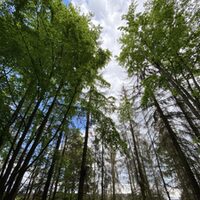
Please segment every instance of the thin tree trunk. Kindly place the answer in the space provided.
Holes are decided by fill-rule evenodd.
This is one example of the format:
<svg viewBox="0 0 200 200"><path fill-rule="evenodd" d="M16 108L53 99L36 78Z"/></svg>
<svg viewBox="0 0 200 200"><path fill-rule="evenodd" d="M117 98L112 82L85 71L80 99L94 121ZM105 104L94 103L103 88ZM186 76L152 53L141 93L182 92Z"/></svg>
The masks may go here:
<svg viewBox="0 0 200 200"><path fill-rule="evenodd" d="M102 143L101 147L102 145L101 156L101 200L104 200L104 195L105 197L104 190L104 150L103 137L102 139Z"/></svg>
<svg viewBox="0 0 200 200"><path fill-rule="evenodd" d="M89 134L90 118L90 111L87 111L86 117L86 121L85 138L83 150L82 157L81 169L80 174L79 184L78 193L78 200L83 200L84 192L84 184L86 176L86 167L87 157L88 141Z"/></svg>
<svg viewBox="0 0 200 200"><path fill-rule="evenodd" d="M48 192L51 180L53 175L54 169L56 162L57 153L59 149L61 141L62 135L62 131L61 131L58 138L54 152L54 153L51 165L47 175L47 178L43 192L42 197L41 199L44 200L46 200L48 195Z"/></svg>
<svg viewBox="0 0 200 200"><path fill-rule="evenodd" d="M148 180L146 172L146 170L143 157L141 153L141 145L139 145L139 139L137 135L138 134L135 134L136 146L137 146L139 158L141 158L141 164L143 175L145 179L145 182L144 182L146 190L148 197L149 198L150 198L151 200L152 196Z"/></svg>
<svg viewBox="0 0 200 200"><path fill-rule="evenodd" d="M176 150L178 157L177 159L179 159L182 166L183 166L184 172L187 178L188 182L188 187L190 187L192 191L194 200L198 200L200 196L200 189L198 184L193 173L185 156L177 140L177 137L175 133L171 127L159 104L154 95L154 104L163 122L164 123L175 150Z"/></svg>
<svg viewBox="0 0 200 200"><path fill-rule="evenodd" d="M4 176L3 174L0 180L0 196L1 198L4 194L6 186L6 181L8 181L8 178L11 173L12 169L14 165L14 163L21 148L22 144L23 143L27 133L36 114L38 108L41 102L41 98L37 103L32 113L29 118L28 122L16 147L14 151L13 152L11 159L10 158L9 163L4 174Z"/></svg>
<svg viewBox="0 0 200 200"><path fill-rule="evenodd" d="M4 200L13 200L15 197L19 188L19 186L23 177L29 162L30 161L33 154L35 150L38 145L39 139L40 139L46 124L51 113L53 109L58 95L63 85L64 84L60 84L58 89L57 90L56 94L52 102L50 107L49 107L48 111L41 124L37 130L35 136L36 134L36 137L33 144L30 149L21 167L18 171L18 174L15 181L15 177L16 175L12 177L13 178L9 180L10 184L9 188L5 197ZM13 185L12 189L10 188L11 184ZM13 183L15 184L12 184Z"/></svg>
<svg viewBox="0 0 200 200"><path fill-rule="evenodd" d="M137 162L138 169L139 175L139 183L141 190L143 200L147 200L148 197L147 194L146 182L145 177L143 173L142 166L139 156L139 152L138 151L135 137L134 132L133 126L131 121L130 119L129 126L130 124L130 129L132 136L134 148L136 158Z"/></svg>
<svg viewBox="0 0 200 200"><path fill-rule="evenodd" d="M4 172L6 169L6 167L10 158L12 151L14 151L14 146L15 146L20 133L20 131L23 125L23 123L21 123L20 124L18 128L17 133L16 133L14 138L12 142L11 141L11 146L5 160L1 170L0 180L2 176L3 176ZM33 102L31 102L26 110L26 111L22 119L23 122L24 122L27 115L30 109Z"/></svg>
<svg viewBox="0 0 200 200"><path fill-rule="evenodd" d="M18 136L19 138L20 131L23 125L23 123L20 123L20 124L13 140L11 143L11 145L8 153L4 161L1 171L0 180L1 180L2 175L3 177L4 171L5 171L8 164L8 162L10 158L12 151L14 151L14 147L17 142ZM29 110L29 107L32 105L29 105L27 110L23 117L22 121L24 121Z"/></svg>
<svg viewBox="0 0 200 200"><path fill-rule="evenodd" d="M196 127L196 126L193 122L191 118L185 108L185 107L181 101L175 96L174 97L175 99L177 104L181 110L185 117L185 118L190 126L196 137L200 139L200 133L198 127Z"/></svg>
<svg viewBox="0 0 200 200"><path fill-rule="evenodd" d="M12 183L14 183L15 178L19 172L19 170L23 163L23 161L26 157L26 154L29 147L34 138L31 138L26 145L18 160L17 164L13 170L10 176L8 182L7 180L7 184L8 186L7 191L11 191L10 190L12 187ZM25 170L24 168L25 172L29 167L33 165L35 161L39 159L39 157L38 155L36 160L36 157L33 162L32 160L32 163L27 166ZM49 125L47 129L48 130L51 126L53 122L53 118Z"/></svg>
<svg viewBox="0 0 200 200"><path fill-rule="evenodd" d="M134 173L132 169L131 172L132 170L132 175L135 174L136 180L139 185L141 191L140 183L140 179L138 169L136 162L135 156L133 150L131 149L130 150L132 158L131 160L130 160L132 165L131 166L133 165L134 167L134 171L135 169ZM129 140L128 140L130 148L131 146L131 144Z"/></svg>
<svg viewBox="0 0 200 200"><path fill-rule="evenodd" d="M52 200L54 200L56 195L58 184L59 179L61 171L62 164L61 166L62 160L63 158L66 150L67 140L67 136L65 136L65 140L64 145L62 152L61 158L60 158L58 166L58 170L56 178L54 190L52 196Z"/></svg>
<svg viewBox="0 0 200 200"><path fill-rule="evenodd" d="M144 122L145 120L145 125L147 129L147 133L149 138L151 142L151 144L153 148L154 153L156 158L156 160L158 167L161 178L166 194L168 198L168 200L171 200L171 198L169 194L169 192L167 188L166 182L165 182L163 173L161 167L160 160L154 145L154 141L151 136L147 122L145 117L143 114Z"/></svg>
<svg viewBox="0 0 200 200"><path fill-rule="evenodd" d="M24 193L24 197L23 200L29 200L31 193L33 189L34 184L36 176L35 172L37 168L37 165L35 165L33 171L32 170L32 175L31 175L29 183L25 194Z"/></svg>
<svg viewBox="0 0 200 200"><path fill-rule="evenodd" d="M134 199L135 195L135 193L133 187L133 182L132 178L131 171L128 159L126 157L126 163L128 174L130 184L131 192L132 199Z"/></svg>
<svg viewBox="0 0 200 200"><path fill-rule="evenodd" d="M115 151L114 153L113 149L111 149L111 167L112 181L112 200L116 200L116 191L115 187L116 183L115 170L115 161L116 163L115 158Z"/></svg>
<svg viewBox="0 0 200 200"><path fill-rule="evenodd" d="M188 106L191 110L194 115L199 119L200 119L200 113L199 115L200 106L187 91L187 90L184 89L181 85L177 84L177 83L169 73L170 72L168 72L161 67L158 63L154 63L155 67L160 71L160 74L162 74L166 77L170 84L169 83L169 88L171 88L171 87L175 89L177 93L181 96L185 104L188 105ZM172 89L169 90L172 91ZM192 103L190 101L191 99ZM194 103L194 107L193 105ZM171 86L170 85L171 83Z"/></svg>
<svg viewBox="0 0 200 200"><path fill-rule="evenodd" d="M17 118L17 116L18 116L21 109L24 103L30 89L31 85L30 84L26 91L24 95L20 101L19 102L16 108L16 109L12 115L10 119L6 125L3 130L4 130L4 131L9 129L12 124L14 123Z"/></svg>

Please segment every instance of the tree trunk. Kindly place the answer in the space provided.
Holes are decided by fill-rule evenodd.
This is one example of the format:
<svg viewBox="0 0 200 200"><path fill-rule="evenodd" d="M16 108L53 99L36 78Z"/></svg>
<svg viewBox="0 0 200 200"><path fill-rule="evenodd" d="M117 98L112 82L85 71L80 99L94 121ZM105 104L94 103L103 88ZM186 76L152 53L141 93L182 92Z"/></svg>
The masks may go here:
<svg viewBox="0 0 200 200"><path fill-rule="evenodd" d="M200 113L199 115L200 106L188 92L179 84L174 80L170 73L163 68L161 67L159 63L154 62L155 67L161 72L159 73L166 77L170 84L169 85L170 90L173 94L173 92L171 88L174 88L176 91L182 98L184 102L191 110L194 115L199 119L200 119ZM194 107L193 105L194 103Z"/></svg>
<svg viewBox="0 0 200 200"><path fill-rule="evenodd" d="M86 167L87 157L88 141L89 134L90 118L90 111L87 111L86 117L86 121L85 136L83 151L82 156L82 160L80 174L79 184L78 193L78 200L83 200L84 192L84 184L86 176Z"/></svg>
<svg viewBox="0 0 200 200"><path fill-rule="evenodd" d="M177 137L175 133L171 127L159 104L154 95L154 104L163 122L164 123L169 135L169 139L170 138L178 156L178 158L180 162L183 167L185 175L187 178L188 184L187 184L189 188L191 188L193 195L194 200L198 200L200 196L200 188L191 169L186 157L181 148L177 140Z"/></svg>
<svg viewBox="0 0 200 200"><path fill-rule="evenodd" d="M133 186L133 180L131 171L130 167L131 169L127 156L126 159L126 163L128 174L130 184L131 192L132 199L134 199L135 195L134 189Z"/></svg>
<svg viewBox="0 0 200 200"><path fill-rule="evenodd" d="M116 191L115 187L116 183L115 170L115 164L116 160L115 162L115 156L116 156L114 151L115 150L111 149L111 166L112 180L112 200L116 200Z"/></svg>
<svg viewBox="0 0 200 200"><path fill-rule="evenodd" d="M31 84L27 89L23 97L22 98L19 102L16 108L16 110L15 110L7 124L3 129L5 132L5 130L9 130L10 126L14 123L17 118L18 115L24 103L24 101L25 101L31 86Z"/></svg>
<svg viewBox="0 0 200 200"><path fill-rule="evenodd" d="M61 171L62 164L62 160L64 156L66 150L67 140L67 136L65 136L65 140L64 145L62 152L61 158L60 158L58 166L58 170L55 180L55 184L52 196L52 200L54 200L56 195L57 191L58 184Z"/></svg>
<svg viewBox="0 0 200 200"><path fill-rule="evenodd" d="M5 184L7 180L8 182L8 178L11 173L12 169L14 165L14 163L21 148L22 144L23 143L27 133L36 114L38 108L41 102L41 99L40 99L35 106L35 107L32 113L29 118L28 122L24 130L14 151L10 160L9 161L8 165L4 174L1 178L0 181L0 196L1 198L4 194L6 185Z"/></svg>
<svg viewBox="0 0 200 200"><path fill-rule="evenodd" d="M48 192L51 181L53 175L54 169L56 163L57 155L60 145L62 136L62 131L61 131L58 137L58 138L54 152L54 153L51 165L47 175L47 178L43 192L42 197L41 199L44 200L46 200L48 195Z"/></svg>
<svg viewBox="0 0 200 200"><path fill-rule="evenodd" d="M13 174L12 178L10 178L9 183L10 181L10 185L7 190L7 194L5 196L4 200L11 200L15 199L15 197L19 188L19 186L21 182L25 172L35 150L38 145L40 139L46 124L51 113L53 109L58 95L63 85L64 84L60 84L58 89L57 90L53 100L41 124L35 133L36 137L22 165L20 169L16 169L18 173ZM15 179L16 176L16 181ZM11 188L12 186L12 190Z"/></svg>
<svg viewBox="0 0 200 200"><path fill-rule="evenodd" d="M103 137L102 139L102 143L101 158L101 200L104 200L104 195L105 197L104 190L104 173L105 175L104 170L104 150Z"/></svg>
<svg viewBox="0 0 200 200"><path fill-rule="evenodd" d="M143 200L147 200L148 196L147 195L146 186L146 182L145 177L143 173L141 162L139 157L139 153L138 151L135 137L134 132L133 126L131 120L130 121L130 129L132 136L134 148L136 158L137 162L137 164L139 175L139 183L141 190Z"/></svg>
<svg viewBox="0 0 200 200"><path fill-rule="evenodd" d="M158 167L161 178L166 194L168 198L168 200L171 200L171 198L169 194L169 192L167 188L166 182L165 182L163 173L162 171L160 162L159 157L156 150L154 145L154 141L151 136L147 122L145 117L143 114L144 122L145 120L145 125L147 129L147 133L150 140L151 144L153 148L154 153L156 158L156 160Z"/></svg>
<svg viewBox="0 0 200 200"><path fill-rule="evenodd" d="M185 108L184 104L175 96L174 97L175 99L177 104L181 110L184 115L186 120L190 126L195 135L199 140L200 138L200 133L198 127L196 127L196 126L193 122L191 118Z"/></svg>
<svg viewBox="0 0 200 200"><path fill-rule="evenodd" d="M23 125L23 121L24 122L33 102L31 102L27 108L25 113L21 121L22 121L19 126L16 134L15 135L15 136L12 142L11 141L11 146L4 162L2 167L1 171L0 180L2 176L3 176L4 172L6 169L6 167L10 158L11 154L14 150L14 146L15 146L20 133L20 131Z"/></svg>

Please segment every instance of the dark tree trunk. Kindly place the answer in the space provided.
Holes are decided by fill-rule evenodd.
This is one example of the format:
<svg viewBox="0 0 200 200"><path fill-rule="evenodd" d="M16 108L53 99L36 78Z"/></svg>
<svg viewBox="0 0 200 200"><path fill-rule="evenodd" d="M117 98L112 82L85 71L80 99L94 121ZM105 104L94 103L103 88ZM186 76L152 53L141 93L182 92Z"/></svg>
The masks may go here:
<svg viewBox="0 0 200 200"><path fill-rule="evenodd" d="M102 145L101 154L101 200L104 200L104 195L105 197L104 190L104 148L103 139L102 137L102 142L101 147Z"/></svg>
<svg viewBox="0 0 200 200"><path fill-rule="evenodd" d="M35 134L36 136L32 146L31 147L20 169L17 170L18 173L15 172L15 173L9 181L11 187L8 186L7 193L5 196L4 200L11 200L15 199L15 197L19 188L19 186L21 182L25 172L26 172L28 164L31 159L34 152L39 143L39 141L49 117L53 109L58 95L63 85L64 84L60 84L59 88L58 88L55 96L49 108L47 113L44 118L41 124L37 130ZM16 176L16 181L15 179Z"/></svg>
<svg viewBox="0 0 200 200"><path fill-rule="evenodd" d="M115 161L116 163L115 158L115 153L111 148L111 166L112 180L112 200L116 200L116 191L115 186L116 182L115 169Z"/></svg>
<svg viewBox="0 0 200 200"><path fill-rule="evenodd" d="M142 166L139 156L139 152L138 152L136 139L134 133L135 135L131 119L129 125L130 125L130 129L132 136L134 148L137 164L139 176L139 183L142 195L143 200L147 200L148 197L147 194L146 182L145 177L143 173Z"/></svg>
<svg viewBox="0 0 200 200"><path fill-rule="evenodd" d="M192 190L194 200L198 200L200 196L200 188L191 169L186 157L181 148L178 142L177 137L175 133L171 127L168 120L164 114L163 111L160 106L155 97L154 98L154 104L163 122L164 123L169 135L169 139L170 138L178 156L178 158L184 170L184 173L187 179L188 183L188 187L191 188L191 192Z"/></svg>
<svg viewBox="0 0 200 200"><path fill-rule="evenodd" d="M23 123L25 120L28 113L31 108L31 106L33 103L32 101L27 108L25 113L22 119L22 121L19 126L16 134L15 135L15 136L12 142L11 141L11 146L5 160L1 170L0 181L2 176L3 176L4 172L6 169L6 167L11 156L11 154L14 150L14 148L15 146L20 133L21 128L23 127Z"/></svg>
<svg viewBox="0 0 200 200"><path fill-rule="evenodd" d="M33 187L35 182L36 176L37 176L35 172L37 168L37 165L35 165L33 171L32 172L32 176L31 174L30 180L28 186L26 190L26 194L25 192L23 200L29 200L31 194L33 190Z"/></svg>
<svg viewBox="0 0 200 200"><path fill-rule="evenodd" d="M57 153L59 149L61 142L62 135L62 131L61 131L58 138L54 152L54 153L51 165L47 175L47 178L43 192L42 197L41 199L44 200L46 200L48 195L49 188L51 181L53 175L54 169L56 162Z"/></svg>
<svg viewBox="0 0 200 200"><path fill-rule="evenodd" d="M129 161L126 157L126 163L128 174L130 184L131 192L132 199L134 199L135 194L133 186L133 181L131 169L129 162Z"/></svg>
<svg viewBox="0 0 200 200"><path fill-rule="evenodd" d="M58 184L61 171L62 163L61 165L62 161L62 160L64 156L66 150L67 140L67 136L65 136L65 140L64 145L62 152L61 158L60 158L58 166L58 170L55 180L55 184L52 196L52 200L54 200L56 195L57 191Z"/></svg>
<svg viewBox="0 0 200 200"><path fill-rule="evenodd" d="M80 175L79 183L78 194L78 200L83 200L84 192L84 184L86 176L86 171L87 153L88 145L87 147L88 143L89 132L90 118L90 113L91 112L87 111L86 118L86 122L85 137L83 151L82 155L82 159Z"/></svg>
<svg viewBox="0 0 200 200"><path fill-rule="evenodd" d="M174 96L175 99L177 104L181 110L184 115L186 120L190 126L196 137L200 139L200 133L198 127L196 127L196 126L193 122L193 121L189 115L189 114L185 108L184 104L176 97Z"/></svg>
<svg viewBox="0 0 200 200"><path fill-rule="evenodd" d="M3 130L8 130L13 123L14 123L17 118L22 107L25 101L29 91L30 87L29 85L29 89L28 87L24 95L20 101L19 102L16 108L16 109L12 115L6 126L5 126Z"/></svg>
<svg viewBox="0 0 200 200"><path fill-rule="evenodd" d="M158 167L161 178L166 194L168 198L168 200L171 200L171 198L169 194L169 192L167 188L166 182L165 182L163 173L161 167L159 156L157 153L157 152L154 145L155 143L151 136L149 128L147 122L145 118L145 116L143 116L144 118L145 124L147 129L147 133L149 138L151 142L151 144L153 148L154 153L156 158L156 160Z"/></svg>
<svg viewBox="0 0 200 200"><path fill-rule="evenodd" d="M143 174L145 181L146 182L144 182L147 195L149 199L152 199L152 196L148 180L147 176L146 171L145 165L143 157L141 153L141 145L139 145L139 139L136 133L135 137L136 141L136 144L138 151L139 158L141 158L141 165Z"/></svg>
<svg viewBox="0 0 200 200"><path fill-rule="evenodd" d="M11 173L12 169L14 165L14 163L21 148L22 144L23 143L27 133L29 129L36 114L38 108L41 102L41 99L40 99L35 106L35 107L32 113L29 118L27 125L26 125L21 137L20 138L14 151L13 152L11 159L10 159L7 167L3 176L1 177L0 182L0 196L1 198L4 194L6 186L6 181L8 181L8 178ZM13 181L10 182L13 183ZM19 166L18 164L17 167Z"/></svg>
<svg viewBox="0 0 200 200"><path fill-rule="evenodd" d="M179 95L181 96L185 104L190 108L192 113L199 119L200 119L200 113L199 115L200 107L199 103L195 101L195 100L187 91L187 90L175 81L169 72L164 69L159 63L154 62L155 67L160 71L160 75L161 74L166 77L166 78L169 82L169 88L171 88L175 89L178 94ZM171 91L173 90L171 89L170 89Z"/></svg>

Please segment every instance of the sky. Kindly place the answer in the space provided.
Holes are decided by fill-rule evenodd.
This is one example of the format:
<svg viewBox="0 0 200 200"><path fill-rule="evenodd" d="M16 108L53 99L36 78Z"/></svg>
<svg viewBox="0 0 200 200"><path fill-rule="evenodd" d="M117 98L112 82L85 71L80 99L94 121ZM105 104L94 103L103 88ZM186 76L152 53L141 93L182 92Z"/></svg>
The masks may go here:
<svg viewBox="0 0 200 200"><path fill-rule="evenodd" d="M118 98L120 94L122 86L130 83L130 79L128 79L127 75L124 69L119 65L115 59L115 56L119 55L120 51L120 47L119 40L121 33L118 28L126 23L120 19L123 17L121 16L127 13L131 0L64 0L64 4L68 5L70 1L75 6L80 8L81 12L86 13L90 12L94 15L92 19L92 22L97 25L101 25L102 29L101 40L103 48L109 49L112 53L112 59L102 72L101 72L105 80L111 84L111 87L108 94ZM143 5L147 0L139 0L134 2L138 4L136 11L139 12L145 11ZM171 191L171 197L175 197L172 199L177 199L178 191L174 190L175 191ZM123 192L127 193L131 189L126 185L124 185ZM123 176L126 173L122 173Z"/></svg>
<svg viewBox="0 0 200 200"><path fill-rule="evenodd" d="M121 87L129 81L126 74L125 69L119 66L115 59L115 56L119 55L120 50L120 46L118 41L121 33L118 28L125 23L121 19L122 15L127 13L131 0L87 0L64 0L65 4L67 4L70 2L77 7L79 7L83 13L89 13L89 12L93 13L94 17L92 18L92 22L97 25L101 25L102 29L101 40L103 48L108 48L112 53L112 59L102 72L101 72L105 80L109 82L111 85L110 91L109 89L108 94L118 98L121 90ZM138 0L138 4L137 11L141 12L144 10L143 6L144 0Z"/></svg>
<svg viewBox="0 0 200 200"><path fill-rule="evenodd" d="M125 23L121 19L122 15L127 13L131 0L75 0L71 0L72 4L80 8L81 12L86 13L90 12L94 15L91 21L96 25L100 25L102 28L101 40L103 48L108 49L112 52L112 59L102 72L101 72L105 80L111 84L111 87L107 94L117 97L115 98L119 97L122 85L130 81L129 80L125 71L117 62L114 57L120 54L120 46L118 41L121 33L118 28ZM130 188L126 181L127 177L125 172L120 171L120 178L123 185L121 189L122 193L126 193L130 192ZM146 0L140 0L137 11L143 11L143 2ZM64 0L65 4L67 4L70 2L68 0ZM114 118L116 115L113 114L112 117ZM80 125L82 124L77 123Z"/></svg>

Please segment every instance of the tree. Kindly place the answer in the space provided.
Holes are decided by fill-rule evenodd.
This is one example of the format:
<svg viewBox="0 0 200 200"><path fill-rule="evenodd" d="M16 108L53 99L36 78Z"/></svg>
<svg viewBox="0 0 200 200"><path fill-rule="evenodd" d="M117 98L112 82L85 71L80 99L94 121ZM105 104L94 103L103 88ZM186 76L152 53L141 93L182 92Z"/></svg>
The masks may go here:
<svg viewBox="0 0 200 200"><path fill-rule="evenodd" d="M1 35L0 39L2 46L0 53L1 77L1 102L4 102L2 108L5 112L6 118L1 117L1 128L0 137L2 141L1 147L6 148L5 155L2 164L0 183L0 195L2 199L14 199L22 183L25 174L43 154L51 143L58 139L66 122L72 118L75 112L75 106L81 94L82 90L92 84L98 78L98 70L104 66L109 56L109 52L100 48L98 41L100 30L91 23L89 16L80 15L78 11L72 5L65 7L62 2L58 0L44 2L44 1L25 2L21 1L3 1L0 6L1 16L1 27L0 31ZM50 182L45 187L48 190ZM48 182L51 180L50 175Z"/></svg>
<svg viewBox="0 0 200 200"><path fill-rule="evenodd" d="M143 107L150 107L153 105L158 113L164 125L168 135L176 152L176 156L175 161L178 157L179 166L183 166L184 178L183 182L186 182L188 192L192 195L192 198L197 199L200 194L200 189L197 177L194 173L194 169L183 149L183 141L185 138L182 134L181 128L183 125L176 127L176 121L173 114L167 107L173 102L175 111L181 110L184 117L182 125L187 123L193 133L189 136L188 143L192 141L192 136L198 140L198 134L199 110L199 101L196 96L199 96L199 86L197 73L198 69L198 60L197 56L198 48L198 36L199 32L197 27L198 9L195 9L191 12L192 7L189 1L161 1L153 0L148 4L144 13L135 14L135 7L133 3L130 7L128 14L123 17L127 22L126 26L121 28L123 34L121 38L122 50L119 57L119 62L127 68L129 75L135 77L143 95L140 101ZM162 91L163 97L172 97L165 101L161 101L158 97ZM179 179L183 176L179 174ZM194 120L194 124L190 122Z"/></svg>

